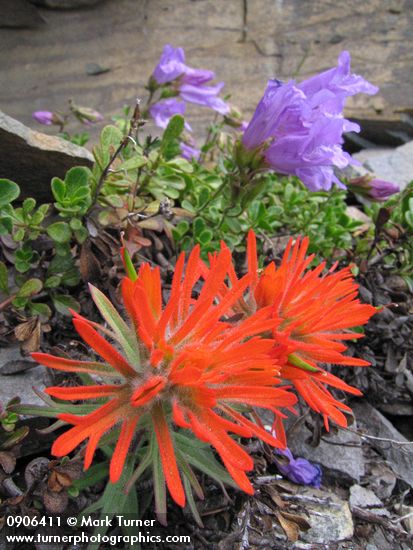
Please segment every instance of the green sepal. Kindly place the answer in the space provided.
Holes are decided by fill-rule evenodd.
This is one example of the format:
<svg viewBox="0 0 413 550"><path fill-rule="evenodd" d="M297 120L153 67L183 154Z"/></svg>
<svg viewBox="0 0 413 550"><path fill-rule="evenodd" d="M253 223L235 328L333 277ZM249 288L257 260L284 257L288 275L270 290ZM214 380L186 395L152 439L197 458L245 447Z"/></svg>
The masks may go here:
<svg viewBox="0 0 413 550"><path fill-rule="evenodd" d="M320 370L319 369L314 367L300 358L296 355L291 353L288 357L288 361L293 365L304 370L312 372L320 372Z"/></svg>
<svg viewBox="0 0 413 550"><path fill-rule="evenodd" d="M130 256L128 251L125 246L124 248L123 246L123 257L125 270L128 276L133 282L137 280L138 276Z"/></svg>

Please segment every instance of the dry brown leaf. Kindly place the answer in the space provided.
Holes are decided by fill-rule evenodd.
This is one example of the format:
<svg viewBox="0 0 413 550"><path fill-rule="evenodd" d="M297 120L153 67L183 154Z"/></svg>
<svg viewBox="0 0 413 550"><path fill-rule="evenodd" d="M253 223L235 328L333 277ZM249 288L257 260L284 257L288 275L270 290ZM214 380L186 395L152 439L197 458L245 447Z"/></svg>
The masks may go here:
<svg viewBox="0 0 413 550"><path fill-rule="evenodd" d="M296 522L292 521L284 516L281 511L277 511L276 514L278 520L287 537L289 541L294 542L298 541L300 530Z"/></svg>
<svg viewBox="0 0 413 550"><path fill-rule="evenodd" d="M66 490L59 493L53 492L46 490L43 495L43 499L44 505L48 512L55 514L63 513L67 507L69 499Z"/></svg>
<svg viewBox="0 0 413 550"><path fill-rule="evenodd" d="M86 240L81 247L79 268L81 276L83 281L87 282L91 281L95 281L99 279L101 275L101 267L98 260L94 254L91 249L91 244L89 240Z"/></svg>
<svg viewBox="0 0 413 550"><path fill-rule="evenodd" d="M301 531L308 531L311 527L311 526L307 519L301 515L292 512L288 512L281 509L280 513L283 517L287 519L296 523Z"/></svg>
<svg viewBox="0 0 413 550"><path fill-rule="evenodd" d="M42 333L41 327L41 323L39 319L37 319L37 322L31 334L28 339L23 342L22 346L22 350L27 354L38 351L40 347L41 331Z"/></svg>
<svg viewBox="0 0 413 550"><path fill-rule="evenodd" d="M32 317L26 321L16 326L14 330L15 335L17 340L20 341L24 341L28 339L31 335L32 333L35 328L37 322L37 318L36 317Z"/></svg>
<svg viewBox="0 0 413 550"><path fill-rule="evenodd" d="M0 465L6 474L10 474L14 471L16 464L16 457L12 454L8 452L0 451Z"/></svg>
<svg viewBox="0 0 413 550"><path fill-rule="evenodd" d="M49 490L56 493L60 493L64 489L72 485L72 480L70 476L64 472L60 472L56 470L53 470L50 475L48 479L47 485Z"/></svg>

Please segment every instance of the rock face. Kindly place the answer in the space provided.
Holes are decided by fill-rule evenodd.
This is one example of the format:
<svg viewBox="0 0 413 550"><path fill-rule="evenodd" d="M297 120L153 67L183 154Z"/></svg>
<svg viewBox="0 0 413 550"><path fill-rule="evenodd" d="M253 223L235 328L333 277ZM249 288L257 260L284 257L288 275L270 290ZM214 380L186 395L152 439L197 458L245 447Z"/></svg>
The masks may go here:
<svg viewBox="0 0 413 550"><path fill-rule="evenodd" d="M369 444L373 447L385 458L397 477L413 487L413 451L406 438L396 430L389 420L386 419L382 414L369 404L366 401L355 403L353 407L353 411L361 427L368 434L378 438L369 440ZM396 444L401 441L401 445Z"/></svg>
<svg viewBox="0 0 413 550"><path fill-rule="evenodd" d="M93 158L90 152L67 141L57 137L44 134L33 130L1 112L0 113L0 178L8 178L18 183L22 190L22 196L31 196L37 199L47 201L51 200L50 182L53 176L64 177L67 170L76 165L92 165Z"/></svg>
<svg viewBox="0 0 413 550"><path fill-rule="evenodd" d="M339 53L346 48L352 54L354 71L366 77L382 89L377 96L359 96L349 101L346 114L362 122L366 138L378 143L395 146L413 138L413 59L411 54L413 39L413 13L411 0L395 0L391 2L350 0L343 2L292 0L242 0L154 0L148 1L118 0L114 2L103 2L89 9L78 11L51 11L38 7L39 12L47 23L35 32L24 30L2 31L4 47L0 66L7 77L3 74L0 101L6 111L23 122L29 123L31 111L64 109L66 101L71 96L77 103L95 108L108 115L119 113L124 103L132 104L137 96L146 97L145 84L159 58L163 44L168 43L185 48L189 65L215 70L219 81L225 79L225 93L231 93L231 100L245 111L247 117L251 116L269 78L287 79L293 77L301 79L335 65ZM194 126L198 134L201 125L213 118L207 109L190 109L187 114L194 115ZM92 62L112 69L108 72L94 76L87 75L86 66Z"/></svg>
<svg viewBox="0 0 413 550"><path fill-rule="evenodd" d="M394 182L400 185L403 190L409 182L413 181L413 141L394 149L386 148L379 148L367 149L353 155L358 160L363 163L363 166L368 170L375 173L378 178L388 181Z"/></svg>
<svg viewBox="0 0 413 550"><path fill-rule="evenodd" d="M323 476L339 480L343 483L349 485L359 481L365 472L365 467L363 454L361 446L360 438L354 434L340 429L336 435L331 434L327 437L322 439L317 447L313 447L308 442L311 438L311 433L309 429L302 424L298 429L294 429L294 433L289 440L289 447L295 456L303 457L310 461L322 465Z"/></svg>
<svg viewBox="0 0 413 550"><path fill-rule="evenodd" d="M325 544L331 541L337 542L352 538L354 529L353 525L352 516L348 503L340 499L334 494L330 492L307 488L300 493L306 497L306 510L309 515L309 522L312 528L301 536L303 541L313 543L320 543Z"/></svg>
<svg viewBox="0 0 413 550"><path fill-rule="evenodd" d="M30 360L21 356L19 346L13 346L0 349L0 402L4 405L13 397L20 397L22 403L27 404L44 404L42 400L35 394L32 388L33 386L40 390L44 390L48 377L48 373L46 368L42 366L35 366L29 369L26 368L29 361L35 364ZM3 374L3 370L11 372L15 364L22 364L22 370L13 374Z"/></svg>
<svg viewBox="0 0 413 550"><path fill-rule="evenodd" d="M72 9L88 7L96 4L103 1L101 0L29 0L34 4L39 6L46 7L52 9Z"/></svg>

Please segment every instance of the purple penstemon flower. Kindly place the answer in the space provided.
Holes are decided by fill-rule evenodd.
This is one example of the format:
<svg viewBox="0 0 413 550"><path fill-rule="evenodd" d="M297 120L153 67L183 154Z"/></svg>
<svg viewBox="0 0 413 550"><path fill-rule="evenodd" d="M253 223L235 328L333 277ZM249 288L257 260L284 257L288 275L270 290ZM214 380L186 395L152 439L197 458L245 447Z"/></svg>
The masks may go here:
<svg viewBox="0 0 413 550"><path fill-rule="evenodd" d="M171 118L176 114L184 115L186 106L185 103L175 98L169 98L156 103L150 107L149 112L157 126L164 129L166 128ZM183 157L189 160L193 159L198 159L200 155L200 150L196 148L195 143L190 136L185 136L186 142L182 141L180 144L181 153ZM185 129L189 132L193 131L189 124L185 121Z"/></svg>
<svg viewBox="0 0 413 550"><path fill-rule="evenodd" d="M149 108L149 112L155 123L159 127L165 129L173 116L179 114L183 116L185 112L186 107L185 103L174 98L170 98L158 102L154 104ZM185 122L185 126L188 131L192 131L192 130L188 123Z"/></svg>
<svg viewBox="0 0 413 550"><path fill-rule="evenodd" d="M303 485L308 485L317 488L321 486L322 473L321 469L318 465L314 464L303 458L295 458L287 447L285 450L277 449L275 456L275 463L280 473L295 483ZM285 457L283 460L277 459L277 455L280 456ZM285 458L289 462L285 463Z"/></svg>
<svg viewBox="0 0 413 550"><path fill-rule="evenodd" d="M249 151L259 150L263 160L268 166L280 174L297 175L310 190L329 190L333 184L344 187L334 174L334 167L341 168L357 163L342 150L343 134L350 131L358 132L360 129L358 125L343 118L342 111L346 97L360 93L374 94L379 90L360 76L350 73L350 55L343 51L339 58L338 66L297 84L293 81L284 84L276 80L270 80L263 96L242 138L242 146Z"/></svg>
<svg viewBox="0 0 413 550"><path fill-rule="evenodd" d="M32 118L42 125L52 125L54 122L54 113L49 111L36 111L32 113Z"/></svg>
<svg viewBox="0 0 413 550"><path fill-rule="evenodd" d="M188 160L192 160L193 159L198 160L201 154L201 153L200 149L196 148L194 141L189 144L187 143L182 141L180 144L181 153L182 157Z"/></svg>
<svg viewBox="0 0 413 550"><path fill-rule="evenodd" d="M167 43L164 47L160 60L152 75L153 80L159 85L163 85L170 84L175 87L179 95L184 101L208 107L224 115L228 113L230 108L218 95L222 89L225 83L221 83L211 86L204 85L215 78L215 73L209 70L197 69L190 67L185 64L185 54L183 48L175 48Z"/></svg>

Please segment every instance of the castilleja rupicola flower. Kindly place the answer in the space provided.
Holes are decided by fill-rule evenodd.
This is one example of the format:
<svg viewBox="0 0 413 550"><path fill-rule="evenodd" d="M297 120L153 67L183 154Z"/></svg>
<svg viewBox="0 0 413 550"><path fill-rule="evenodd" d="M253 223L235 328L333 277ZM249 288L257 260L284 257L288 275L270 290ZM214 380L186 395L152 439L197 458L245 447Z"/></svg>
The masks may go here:
<svg viewBox="0 0 413 550"><path fill-rule="evenodd" d="M280 407L292 408L297 398L285 388L280 388L278 375L286 358L284 349L279 348L277 358L273 350L273 339L261 335L270 335L274 327L274 321L265 307L240 322L231 322L232 307L247 290L251 278L248 274L238 281L222 300L217 299L219 290L224 285L232 260L229 250L222 249L212 267L206 271L197 246L189 256L184 276L184 254L177 261L168 303L163 307L160 271L144 263L136 275L127 256L126 261L130 276L124 279L122 285L123 302L130 322L126 323L108 300L98 289L91 287L92 298L109 326L109 330L74 313L74 326L81 337L104 362L70 360L41 353L33 353L33 358L40 363L54 369L93 374L103 379L119 377L119 382L76 387L50 387L45 393L60 400L107 400L104 404L99 403L94 411L84 416L60 413L57 418L74 426L55 440L51 453L57 456L65 456L86 440L85 468L89 467L102 436L116 426L120 429L110 465L110 480L115 483L121 475L127 455L133 448L135 433L146 431L154 456L160 458L165 482L173 499L182 507L185 503L185 492L181 479L188 467L176 436L177 430L190 430L196 438L208 443L215 449L232 478L241 489L251 494L254 490L245 473L253 468L253 459L228 433L243 437L256 437L275 447L285 448L285 440L282 428ZM275 416L275 431L271 434L250 419L247 414L254 406L272 411ZM204 283L197 297L193 296L194 286L200 283L202 278ZM103 336L107 336L118 344L118 349ZM154 466L154 477L159 474Z"/></svg>
<svg viewBox="0 0 413 550"><path fill-rule="evenodd" d="M192 466L222 481L230 482L250 494L254 492L246 473L253 469L253 460L232 435L245 438L256 437L275 448L286 449L286 441L282 426L283 408L291 410L298 399L285 382L291 382L297 391L314 410L322 414L327 428L329 418L342 426L347 425L343 412L351 410L327 391L327 385L359 395L359 391L322 368L321 363L362 366L368 363L343 354L345 340L361 337L347 329L365 323L376 309L357 300L357 286L349 269L325 271L324 263L310 270L313 255L307 255L308 239L290 241L280 265L270 264L263 270L258 269L255 234L251 231L248 237L248 271L241 279L237 278L229 249L223 244L219 253L210 256L209 267L201 260L199 246L193 249L186 264L183 254L178 258L168 299L164 306L160 270L144 263L136 273L128 254L123 252L127 276L123 279L121 289L128 322L123 319L111 303L97 288L91 287L92 297L106 323L106 327L90 321L75 312L73 323L80 336L103 361L79 361L38 353L32 354L35 361L54 369L90 374L106 383L75 387L50 387L45 392L60 400L91 401L92 410L78 414L61 413L56 417L73 426L55 440L51 453L63 457L85 441L84 464L88 469L104 435L116 442L110 464L110 481L115 482L120 478L127 458L141 444L137 472L152 467L158 516L164 518L166 485L175 502L183 507L192 487L198 494L201 490L192 471ZM206 444L215 449L230 476L216 461L213 469L197 452ZM254 408L265 409L275 414L271 434L264 429Z"/></svg>
<svg viewBox="0 0 413 550"><path fill-rule="evenodd" d="M251 312L270 307L275 324L272 330L275 357L279 352L280 344L287 350L287 360L281 369L280 375L283 380L291 382L310 407L323 415L326 428L330 419L343 427L347 426L347 419L341 411L352 412L348 406L334 398L326 386L330 386L359 396L361 392L325 370L320 364L326 363L353 366L368 366L367 361L344 354L347 349L343 341L357 339L364 335L348 330L365 324L377 310L372 306L361 303L357 297L358 287L349 267L337 271L335 265L326 273L324 261L312 269L308 268L314 259L314 254L308 255L308 238L290 240L279 266L272 262L261 272L258 268L255 234L251 231L248 236L248 249L247 254L248 270L251 276L249 299L238 304L238 310ZM236 274L232 272L232 285L236 280Z"/></svg>

